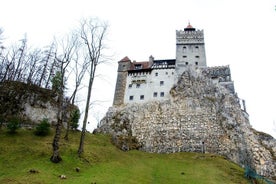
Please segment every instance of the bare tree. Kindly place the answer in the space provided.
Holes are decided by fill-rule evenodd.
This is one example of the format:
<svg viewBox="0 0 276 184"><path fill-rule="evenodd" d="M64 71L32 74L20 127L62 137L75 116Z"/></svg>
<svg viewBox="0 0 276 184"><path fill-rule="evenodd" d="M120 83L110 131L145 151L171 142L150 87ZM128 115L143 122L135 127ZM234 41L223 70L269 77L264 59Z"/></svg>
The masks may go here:
<svg viewBox="0 0 276 184"><path fill-rule="evenodd" d="M56 44L52 43L49 48L50 49L46 49L45 54L46 52L46 56L41 60L43 66L42 69L40 78L37 84L38 86L42 86L42 82L45 81L47 74L49 71L49 67L50 63L53 58L55 54L54 49L55 49L55 45ZM47 84L46 82L45 86Z"/></svg>
<svg viewBox="0 0 276 184"><path fill-rule="evenodd" d="M71 61L75 53L76 49L76 44L77 38L75 37L68 37L62 41L60 45L61 45L62 49L62 53L60 56L56 56L55 58L60 67L60 71L57 74L53 81L53 88L57 91L58 99L58 104L57 121L55 134L52 145L53 147L53 155L52 155L50 160L55 163L59 163L62 159L59 153L59 142L61 134L62 124L64 117L64 112L66 108L67 103L64 103L64 95L65 85L67 78L66 73L68 73L67 68Z"/></svg>
<svg viewBox="0 0 276 184"><path fill-rule="evenodd" d="M91 97L92 88L95 77L97 66L102 60L101 59L103 58L102 53L104 46L103 42L106 35L107 27L108 27L106 23L101 22L97 19L91 19L86 19L82 21L81 22L80 32L80 36L84 44L85 49L87 53L89 66L89 78L87 96L83 122L81 135L80 142L78 150L78 153L79 157L80 157L84 150L84 142L87 122L90 103Z"/></svg>
<svg viewBox="0 0 276 184"><path fill-rule="evenodd" d="M37 73L39 67L37 66L39 61L41 60L41 50L37 49L38 50L34 50L31 54L30 52L29 55L28 60L29 60L28 64L25 68L25 71L27 71L26 76L26 80L27 84L29 84L34 83Z"/></svg>

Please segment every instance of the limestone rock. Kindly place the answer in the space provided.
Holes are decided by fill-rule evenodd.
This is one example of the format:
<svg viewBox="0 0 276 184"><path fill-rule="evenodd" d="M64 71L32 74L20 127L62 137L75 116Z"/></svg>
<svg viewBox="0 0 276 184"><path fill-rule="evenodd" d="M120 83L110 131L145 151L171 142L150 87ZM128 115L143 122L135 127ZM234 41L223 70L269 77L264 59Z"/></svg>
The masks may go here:
<svg viewBox="0 0 276 184"><path fill-rule="evenodd" d="M170 91L171 99L164 101L154 101L141 104L124 105L110 108L101 122L100 126L95 132L109 133L115 136L127 136L135 137L140 146L139 149L143 151L161 153L186 152L207 152L222 155L243 167L248 166L255 169L258 174L272 178L276 177L276 140L272 137L266 134L258 132L251 127L249 120L249 115L241 107L238 96L226 87L214 82L207 76L205 71L198 69L197 70L189 69L183 73L178 82Z"/></svg>

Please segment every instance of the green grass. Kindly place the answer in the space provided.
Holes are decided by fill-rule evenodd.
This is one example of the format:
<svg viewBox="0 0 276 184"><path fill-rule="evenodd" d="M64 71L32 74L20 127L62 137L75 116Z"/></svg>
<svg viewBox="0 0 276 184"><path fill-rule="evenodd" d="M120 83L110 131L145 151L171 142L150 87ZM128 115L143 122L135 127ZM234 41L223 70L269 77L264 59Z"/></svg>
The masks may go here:
<svg viewBox="0 0 276 184"><path fill-rule="evenodd" d="M52 151L52 146L53 132L50 136L44 137L36 137L31 130L19 130L18 133L13 135L6 133L7 131L2 129L0 132L0 183L10 184L8 183L24 184L33 183L38 184L65 183L88 184L92 183L103 184L162 184L179 184L183 183L188 184L212 184L249 183L243 176L243 169L233 163L228 161L222 157L208 154L187 153L161 154L147 153L139 151L122 152L110 143L110 137L106 135L97 135L87 134L85 141L84 154L82 159L78 158L76 153L78 147L80 132L71 132L68 142L62 139L60 145L61 156L63 160L61 163L55 164L50 162L50 158ZM40 171L34 174L28 172L31 168ZM68 179L61 180L58 176L64 174ZM80 172L75 171L76 166L80 168Z"/></svg>

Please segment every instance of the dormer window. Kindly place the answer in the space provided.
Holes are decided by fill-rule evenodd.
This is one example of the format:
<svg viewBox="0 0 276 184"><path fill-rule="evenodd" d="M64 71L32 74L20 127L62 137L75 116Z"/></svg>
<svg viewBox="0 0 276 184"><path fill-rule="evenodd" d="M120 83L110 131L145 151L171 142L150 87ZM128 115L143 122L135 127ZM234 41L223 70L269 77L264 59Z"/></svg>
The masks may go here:
<svg viewBox="0 0 276 184"><path fill-rule="evenodd" d="M135 69L137 70L142 69L142 64L135 64Z"/></svg>

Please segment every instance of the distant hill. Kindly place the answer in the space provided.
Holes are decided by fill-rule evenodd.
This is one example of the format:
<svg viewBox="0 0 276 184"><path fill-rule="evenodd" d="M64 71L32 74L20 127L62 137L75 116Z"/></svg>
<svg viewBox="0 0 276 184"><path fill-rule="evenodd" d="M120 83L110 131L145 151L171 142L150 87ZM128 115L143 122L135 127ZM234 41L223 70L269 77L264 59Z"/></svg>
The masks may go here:
<svg viewBox="0 0 276 184"><path fill-rule="evenodd" d="M224 183L224 184L231 183L250 183L244 178L243 169L231 162L220 156L210 154L190 153L159 154L151 153L147 153L135 150L127 152L123 152L111 144L109 136L100 134L95 135L91 134L86 135L84 158L80 159L77 156L77 150L80 134L79 132L71 132L69 136L69 141L62 140L60 146L61 156L63 160L60 164L55 164L50 161L53 134L46 137L36 137L31 130L21 130L16 134L12 135L2 128L0 132L0 183L10 184L21 183L50 183L89 183L106 184L110 183L115 184L129 183L138 184L156 183L160 184L164 183L169 184L193 183L197 184ZM61 179L59 175L65 175L67 179ZM76 172L77 166L81 171Z"/></svg>

